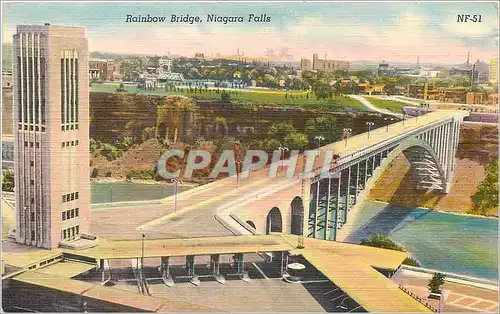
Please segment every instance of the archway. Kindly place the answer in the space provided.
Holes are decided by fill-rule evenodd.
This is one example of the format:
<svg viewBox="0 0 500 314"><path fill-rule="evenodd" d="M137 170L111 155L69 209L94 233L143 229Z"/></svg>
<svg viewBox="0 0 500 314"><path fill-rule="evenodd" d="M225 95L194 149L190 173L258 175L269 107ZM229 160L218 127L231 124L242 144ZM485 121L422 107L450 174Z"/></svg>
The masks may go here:
<svg viewBox="0 0 500 314"><path fill-rule="evenodd" d="M256 229L256 227L253 221L249 220L248 220L245 222L253 228Z"/></svg>
<svg viewBox="0 0 500 314"><path fill-rule="evenodd" d="M282 232L282 216L280 211L278 207L273 207L270 211L267 216L266 223L266 234L270 234L272 232Z"/></svg>
<svg viewBox="0 0 500 314"><path fill-rule="evenodd" d="M302 235L303 233L303 219L304 211L303 202L302 198L297 196L292 200L291 205L291 226L290 233L296 235Z"/></svg>

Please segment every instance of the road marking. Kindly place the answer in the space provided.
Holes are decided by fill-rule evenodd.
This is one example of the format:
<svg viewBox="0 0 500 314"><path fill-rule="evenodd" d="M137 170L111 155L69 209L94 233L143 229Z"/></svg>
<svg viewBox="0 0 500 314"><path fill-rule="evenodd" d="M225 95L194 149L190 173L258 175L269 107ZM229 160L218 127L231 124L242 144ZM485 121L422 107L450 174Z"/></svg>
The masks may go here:
<svg viewBox="0 0 500 314"><path fill-rule="evenodd" d="M252 262L253 265L260 273L265 279L270 280L265 274L262 270L262 269L257 266L255 262Z"/></svg>

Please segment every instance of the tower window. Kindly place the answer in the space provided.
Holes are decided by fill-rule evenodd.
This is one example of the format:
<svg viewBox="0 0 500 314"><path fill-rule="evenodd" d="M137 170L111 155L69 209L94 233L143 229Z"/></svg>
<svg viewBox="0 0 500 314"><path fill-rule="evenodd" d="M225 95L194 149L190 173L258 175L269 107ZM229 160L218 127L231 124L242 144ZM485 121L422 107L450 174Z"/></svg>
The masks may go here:
<svg viewBox="0 0 500 314"><path fill-rule="evenodd" d="M62 148L66 147L65 146L65 142L62 142Z"/></svg>
<svg viewBox="0 0 500 314"><path fill-rule="evenodd" d="M65 203L66 201L66 195L63 195L62 198L62 202Z"/></svg>
<svg viewBox="0 0 500 314"><path fill-rule="evenodd" d="M66 212L62 212L62 219L63 221L66 220Z"/></svg>
<svg viewBox="0 0 500 314"><path fill-rule="evenodd" d="M31 232L31 241L35 241L35 232L33 229Z"/></svg>
<svg viewBox="0 0 500 314"><path fill-rule="evenodd" d="M75 198L75 193L71 193L71 200L72 202Z"/></svg>
<svg viewBox="0 0 500 314"><path fill-rule="evenodd" d="M75 199L78 199L79 197L79 193L77 192L75 192Z"/></svg>

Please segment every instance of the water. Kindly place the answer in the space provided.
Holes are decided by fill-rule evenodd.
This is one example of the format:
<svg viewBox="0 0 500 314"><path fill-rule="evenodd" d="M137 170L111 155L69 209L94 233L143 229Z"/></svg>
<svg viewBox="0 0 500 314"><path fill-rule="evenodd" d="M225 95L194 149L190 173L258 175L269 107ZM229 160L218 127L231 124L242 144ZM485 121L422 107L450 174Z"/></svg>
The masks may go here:
<svg viewBox="0 0 500 314"><path fill-rule="evenodd" d="M175 192L175 186L171 186L152 184L146 184L123 182L118 183L91 183L91 203L125 202L126 201L138 201L160 199L173 195ZM179 186L178 189L179 193L190 188L191 187Z"/></svg>
<svg viewBox="0 0 500 314"><path fill-rule="evenodd" d="M358 242L377 233L389 236L393 241L403 246L408 253L419 261L422 267L436 269L443 271L483 278L498 279L498 219L464 216L437 212L421 209L401 207L372 202L366 202L356 220L356 224L365 225L355 230L347 240L351 242Z"/></svg>

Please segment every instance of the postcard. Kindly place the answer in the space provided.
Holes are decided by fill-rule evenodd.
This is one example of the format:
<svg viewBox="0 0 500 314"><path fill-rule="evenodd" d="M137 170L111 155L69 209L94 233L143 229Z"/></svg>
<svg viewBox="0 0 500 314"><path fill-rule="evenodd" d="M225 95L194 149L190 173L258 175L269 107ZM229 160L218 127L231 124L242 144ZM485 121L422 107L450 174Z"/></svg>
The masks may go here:
<svg viewBox="0 0 500 314"><path fill-rule="evenodd" d="M286 2L172 1L2 1L2 310L6 312L484 312L498 312L498 97L499 9L497 1L443 2L290 1Z"/></svg>

